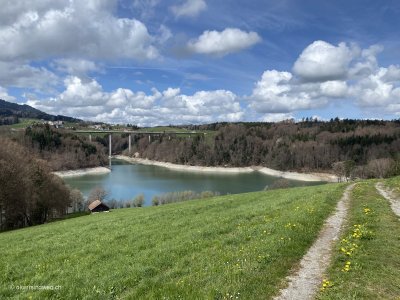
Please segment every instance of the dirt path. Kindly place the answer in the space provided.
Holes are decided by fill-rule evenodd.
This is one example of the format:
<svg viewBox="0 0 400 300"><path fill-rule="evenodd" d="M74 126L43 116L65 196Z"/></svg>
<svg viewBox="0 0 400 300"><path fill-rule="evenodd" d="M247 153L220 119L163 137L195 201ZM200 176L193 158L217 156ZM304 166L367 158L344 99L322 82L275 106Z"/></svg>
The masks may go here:
<svg viewBox="0 0 400 300"><path fill-rule="evenodd" d="M394 195L394 193L389 190L380 182L376 184L376 188L379 193L380 194L389 201L392 209L395 214L399 217L400 217L400 199Z"/></svg>
<svg viewBox="0 0 400 300"><path fill-rule="evenodd" d="M326 220L322 229L317 239L300 262L300 269L294 274L286 278L289 282L288 287L282 290L279 296L274 299L279 300L292 300L297 299L302 300L313 299L323 279L323 275L327 268L331 257L332 249L334 245L334 241L338 240L341 228L347 214L348 209L348 205L350 198L349 194L354 185L354 184L347 187L342 197L336 207L336 212Z"/></svg>

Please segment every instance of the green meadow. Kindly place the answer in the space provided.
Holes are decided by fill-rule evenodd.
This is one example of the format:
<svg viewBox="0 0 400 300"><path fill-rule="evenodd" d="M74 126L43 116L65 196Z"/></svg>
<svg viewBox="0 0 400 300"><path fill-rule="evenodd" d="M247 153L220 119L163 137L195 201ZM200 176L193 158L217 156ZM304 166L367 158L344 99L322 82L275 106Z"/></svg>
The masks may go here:
<svg viewBox="0 0 400 300"><path fill-rule="evenodd" d="M284 279L297 265L318 234L324 221L333 211L345 188L344 184L325 185L224 196L154 207L122 209L65 220L0 234L0 298L29 299L256 299L267 299L278 293L279 289L285 284Z"/></svg>
<svg viewBox="0 0 400 300"><path fill-rule="evenodd" d="M324 221L333 211L347 184L328 184L318 186L295 188L224 196L153 207L121 209L105 213L93 214L0 234L0 299L222 299L271 299L286 284L285 277L297 269L301 259L318 235ZM349 211L340 240L335 245L331 263L316 299L400 299L400 221L391 210L388 201L379 195L375 189L375 180L358 182L351 193ZM400 177L382 181L396 191L400 191Z"/></svg>

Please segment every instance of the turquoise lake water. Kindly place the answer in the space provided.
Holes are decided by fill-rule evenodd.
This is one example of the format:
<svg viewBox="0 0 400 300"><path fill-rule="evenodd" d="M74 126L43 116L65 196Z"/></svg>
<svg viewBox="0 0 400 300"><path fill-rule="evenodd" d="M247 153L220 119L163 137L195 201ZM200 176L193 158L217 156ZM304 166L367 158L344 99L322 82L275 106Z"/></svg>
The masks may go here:
<svg viewBox="0 0 400 300"><path fill-rule="evenodd" d="M167 168L156 166L135 164L131 164L118 160L112 160L112 170L110 173L101 175L87 175L70 178L65 178L65 182L74 188L77 188L87 197L92 189L98 186L103 187L108 193L107 200L113 199L125 201L130 200L140 194L145 194L145 205L151 205L151 201L154 196L169 192L173 192L190 190L198 192L205 191L214 191L218 192L222 195L258 191L263 190L265 186L269 185L279 178L270 176L257 172L238 174L215 174L195 172L171 170ZM290 181L293 186L322 184L318 182L310 182Z"/></svg>

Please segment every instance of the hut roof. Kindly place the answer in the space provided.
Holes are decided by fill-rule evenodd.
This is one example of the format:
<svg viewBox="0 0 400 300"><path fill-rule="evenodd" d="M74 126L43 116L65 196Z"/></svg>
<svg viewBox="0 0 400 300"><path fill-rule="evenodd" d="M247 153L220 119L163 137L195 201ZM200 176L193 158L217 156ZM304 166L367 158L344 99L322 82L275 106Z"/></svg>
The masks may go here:
<svg viewBox="0 0 400 300"><path fill-rule="evenodd" d="M89 210L92 210L99 206L99 205L103 203L99 200L96 200L94 201L88 206Z"/></svg>

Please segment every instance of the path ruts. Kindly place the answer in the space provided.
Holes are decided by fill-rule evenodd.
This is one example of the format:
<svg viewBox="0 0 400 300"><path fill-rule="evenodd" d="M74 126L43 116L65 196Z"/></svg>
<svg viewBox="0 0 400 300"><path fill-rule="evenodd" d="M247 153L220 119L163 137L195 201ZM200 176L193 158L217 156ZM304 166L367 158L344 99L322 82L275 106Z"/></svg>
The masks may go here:
<svg viewBox="0 0 400 300"><path fill-rule="evenodd" d="M400 199L394 195L395 194L386 188L385 189L384 185L380 182L375 186L380 195L381 195L389 201L392 209L395 214L399 217L400 217Z"/></svg>

